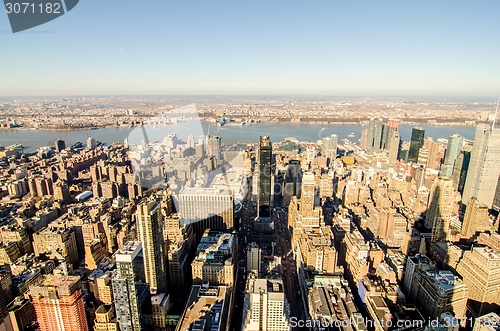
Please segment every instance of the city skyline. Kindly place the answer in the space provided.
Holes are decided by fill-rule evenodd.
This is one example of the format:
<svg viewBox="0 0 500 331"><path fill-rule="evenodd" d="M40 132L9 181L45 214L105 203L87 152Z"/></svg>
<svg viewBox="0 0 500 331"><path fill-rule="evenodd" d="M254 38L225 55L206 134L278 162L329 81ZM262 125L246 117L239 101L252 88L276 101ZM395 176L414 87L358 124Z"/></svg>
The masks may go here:
<svg viewBox="0 0 500 331"><path fill-rule="evenodd" d="M468 3L464 2L415 3L367 2L352 3L248 2L240 4L216 2L197 2L193 5L177 3L143 3L139 6L134 2L108 1L95 6L95 2L81 2L75 9L58 19L28 31L12 34L9 30L7 15L0 15L0 27L4 48L0 84L0 96L53 95L177 95L370 95L472 95L496 98L500 81L500 67L496 63L500 49L494 41L500 24L495 16L500 6L497 2Z"/></svg>
<svg viewBox="0 0 500 331"><path fill-rule="evenodd" d="M5 0L6 15L0 14L2 53L0 69L0 330L143 331L302 331L306 330L367 331L500 331L500 127L497 122L500 88L498 1L367 1L346 2L285 0L236 2L214 0L207 2L38 0L31 4L17 0Z"/></svg>
<svg viewBox="0 0 500 331"><path fill-rule="evenodd" d="M400 141L398 119L375 119L364 129L359 145L333 134L313 143L288 138L281 142L262 135L250 145L220 144L220 137L206 135L206 139L181 141L175 134L148 141L128 139L106 146L89 137L86 146L67 145L65 140L54 141L54 147L26 155L19 144L0 149L3 162L1 178L7 185L0 201L5 216L0 227L0 260L13 267L10 272L0 268L2 284L16 284L18 291L3 290L6 300L14 305L0 305L0 314L14 321L26 310L24 324L38 323L42 331L50 325L63 326L67 323L45 308L54 304L50 292L56 287L66 313L81 317L72 329L86 331L94 325L105 330L183 330L187 328L231 330L250 330L301 331L303 322L328 323L360 317L362 308L370 315L360 323L360 331L371 325L378 331L389 321L400 323L410 318L418 322L426 318L440 321L455 317L472 328L499 309L497 288L500 262L499 212L491 209L479 190L461 203L455 172L466 171L467 184L477 176L477 160L486 145L497 156L498 140L487 135L494 129L478 124L475 139L450 143L445 139L433 140L416 127L410 141ZM449 155L452 177L442 175L447 149L455 151ZM87 273L89 295L80 291L79 281ZM95 318L85 314L84 302L94 302ZM472 150L471 162L459 161L461 153ZM38 297L22 302L21 295L29 291ZM411 148L418 148L417 161L409 161ZM477 319L462 319L471 312ZM25 214L29 205L37 213ZM33 242L24 226L32 229ZM234 163L235 152L243 157ZM219 176L217 168L226 169Z"/></svg>

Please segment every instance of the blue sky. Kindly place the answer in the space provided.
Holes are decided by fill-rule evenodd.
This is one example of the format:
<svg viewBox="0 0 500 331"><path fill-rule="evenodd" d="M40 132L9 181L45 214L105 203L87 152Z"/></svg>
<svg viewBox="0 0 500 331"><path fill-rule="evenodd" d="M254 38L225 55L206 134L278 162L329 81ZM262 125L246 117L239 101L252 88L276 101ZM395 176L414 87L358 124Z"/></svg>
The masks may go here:
<svg viewBox="0 0 500 331"><path fill-rule="evenodd" d="M500 1L303 1L286 0L246 1L191 0L187 1L159 0L82 0L73 10L58 19L24 32L11 34L6 13L0 13L0 95L179 94L242 94L349 95L460 95L497 96L500 92Z"/></svg>

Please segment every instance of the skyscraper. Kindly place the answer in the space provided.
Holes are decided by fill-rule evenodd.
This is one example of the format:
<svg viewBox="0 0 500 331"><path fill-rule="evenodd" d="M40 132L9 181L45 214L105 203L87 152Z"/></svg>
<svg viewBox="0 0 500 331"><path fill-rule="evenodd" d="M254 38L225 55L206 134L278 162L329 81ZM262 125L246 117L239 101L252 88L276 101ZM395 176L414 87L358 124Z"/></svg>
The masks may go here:
<svg viewBox="0 0 500 331"><path fill-rule="evenodd" d="M48 275L41 278L39 282L30 287L30 294L32 298L41 331L51 331L55 330L68 331L88 331L88 328L84 306L82 288L79 276L70 276Z"/></svg>
<svg viewBox="0 0 500 331"><path fill-rule="evenodd" d="M330 146L331 138L332 137L327 136L322 138L322 147L321 154L326 157L327 157L328 152Z"/></svg>
<svg viewBox="0 0 500 331"><path fill-rule="evenodd" d="M488 207L483 204L478 202L476 198L472 197L469 201L466 207L466 211L463 220L461 230L461 236L464 238L470 239L474 236L476 232L480 232L489 231L491 228L489 220L489 216Z"/></svg>
<svg viewBox="0 0 500 331"><path fill-rule="evenodd" d="M322 139L322 152L321 150L322 155L330 159L330 161L335 160L337 155L338 137L336 134L332 134L331 136L327 136L323 138Z"/></svg>
<svg viewBox="0 0 500 331"><path fill-rule="evenodd" d="M448 138L448 142L444 159L443 163L441 167L441 171L440 175L442 176L451 177L453 173L453 170L455 162L462 149L464 142L464 138L458 134L454 134Z"/></svg>
<svg viewBox="0 0 500 331"><path fill-rule="evenodd" d="M456 159L453 169L452 178L454 182L454 187L459 193L463 194L466 179L469 167L472 147L470 145L466 145L459 154Z"/></svg>
<svg viewBox="0 0 500 331"><path fill-rule="evenodd" d="M309 215L314 209L315 205L315 199L316 195L314 173L305 173L303 177L302 184L302 189L300 203L300 209L301 214L305 215Z"/></svg>
<svg viewBox="0 0 500 331"><path fill-rule="evenodd" d="M473 246L471 250L465 251L457 267L457 271L462 277L464 282L469 288L467 307L473 316L478 316L498 309L498 305L500 298L500 253L488 247L477 247Z"/></svg>
<svg viewBox="0 0 500 331"><path fill-rule="evenodd" d="M284 175L283 171L277 171L275 177L274 175L273 192L273 203L275 207L282 207L283 205L283 193Z"/></svg>
<svg viewBox="0 0 500 331"><path fill-rule="evenodd" d="M261 136L259 144L258 153L259 158L258 163L259 170L258 175L258 217L270 217L271 195L271 181L272 169L271 165L272 155L272 148L271 141L269 136Z"/></svg>
<svg viewBox="0 0 500 331"><path fill-rule="evenodd" d="M165 246L163 231L163 220L164 216L162 210L162 200L150 196L147 200L140 203L137 208L137 223L139 228L140 236L143 247L145 274L146 283L150 283L151 293L167 293L167 266ZM170 195L168 197L163 199L170 199Z"/></svg>
<svg viewBox="0 0 500 331"><path fill-rule="evenodd" d="M401 146L401 140L398 131L393 131L395 132L392 132L390 137L389 139L388 148L387 148L389 152L388 158L390 163L395 163L397 162Z"/></svg>
<svg viewBox="0 0 500 331"><path fill-rule="evenodd" d="M141 242L137 241L128 241L121 249L116 252L116 271L113 276L112 282L113 294L115 303L117 320L121 331L143 331L141 323L141 305L148 297L148 285L144 283L145 277L144 273L143 252Z"/></svg>
<svg viewBox="0 0 500 331"><path fill-rule="evenodd" d="M446 146L442 140L435 141L431 138L433 137L429 137L424 140L424 147L426 147L428 152L427 163L426 167L432 169L439 170L443 161L445 156ZM421 150L420 152L422 152L422 148Z"/></svg>
<svg viewBox="0 0 500 331"><path fill-rule="evenodd" d="M10 304L14 297L13 289L14 289L12 281L12 272L10 266L6 266L0 267L0 314L1 318L5 318L8 314L8 311L12 309L9 308ZM4 253L7 250L3 249ZM35 319L37 318L32 318Z"/></svg>
<svg viewBox="0 0 500 331"><path fill-rule="evenodd" d="M221 152L221 137L219 136L214 136L210 138L210 154L218 160L220 160L222 159Z"/></svg>
<svg viewBox="0 0 500 331"><path fill-rule="evenodd" d="M419 151L417 161L418 164L423 166L425 168L427 167L429 158L429 152L428 148L424 145Z"/></svg>
<svg viewBox="0 0 500 331"><path fill-rule="evenodd" d="M442 241L446 240L448 230L453 210L453 183L451 179L444 177L438 177L433 184L429 198L429 202L426 216L425 225L431 229L431 242Z"/></svg>
<svg viewBox="0 0 500 331"><path fill-rule="evenodd" d="M300 199L300 195L302 176L302 172L301 168L300 161L296 160L290 160L286 171L284 183L283 187L283 191L284 205L288 206L290 202L292 196L296 196Z"/></svg>
<svg viewBox="0 0 500 331"><path fill-rule="evenodd" d="M197 188L185 187L179 194L175 196L177 207L178 205L178 214L182 225L191 224L195 233L197 241L201 238L205 230L209 228L213 230L227 230L235 227L234 220L234 194L227 188L218 188L214 187L206 188Z"/></svg>
<svg viewBox="0 0 500 331"><path fill-rule="evenodd" d="M387 150L389 151L394 148L394 144L392 143L396 143L393 139L397 132L397 136L399 140L399 132L398 134L399 126L399 119L389 119L387 123L387 124L384 125L383 132L384 130L383 137L382 148ZM399 148L400 143L401 142L397 141L397 147L399 151Z"/></svg>
<svg viewBox="0 0 500 331"><path fill-rule="evenodd" d="M380 151L380 150L382 146L382 142L383 124L382 119L377 119L371 118L369 124L368 130L367 145L367 149L369 150L376 151Z"/></svg>
<svg viewBox="0 0 500 331"><path fill-rule="evenodd" d="M182 226L180 220L176 214L173 214L165 219L165 230L164 234L167 242L168 252L169 282L169 294L177 296L183 296L189 288L191 280L191 265L190 265L192 253L194 251L195 239L192 227L192 225Z"/></svg>
<svg viewBox="0 0 500 331"><path fill-rule="evenodd" d="M61 139L57 139L59 140L56 140L55 145L56 150L58 153L65 149L65 141Z"/></svg>
<svg viewBox="0 0 500 331"><path fill-rule="evenodd" d="M283 280L279 277L274 277L270 276L266 279L249 278L248 291L245 297L243 321L242 330L247 331L261 330L274 331L283 331L290 330L289 320L290 316L289 304L284 293Z"/></svg>
<svg viewBox="0 0 500 331"><path fill-rule="evenodd" d="M261 262L262 252L261 248L257 245L258 244L254 242L249 244L247 252L247 269L249 272L253 270L256 270L257 272L261 272Z"/></svg>
<svg viewBox="0 0 500 331"><path fill-rule="evenodd" d="M194 137L190 134L187 139L187 143L188 147L193 148L195 148L195 144Z"/></svg>
<svg viewBox="0 0 500 331"><path fill-rule="evenodd" d="M499 176L496 187L494 198L493 200L492 209L498 212L500 211L500 176Z"/></svg>
<svg viewBox="0 0 500 331"><path fill-rule="evenodd" d="M490 208L492 207L496 186L500 172L500 129L496 128L494 129L485 124L477 125L472 151L470 163L462 198L462 203L466 204L471 197L476 197L478 201L485 204Z"/></svg>
<svg viewBox="0 0 500 331"><path fill-rule="evenodd" d="M410 144L410 148L408 154L408 162L410 162L417 163L419 154L420 148L422 148L424 144L425 130L420 127L416 127L412 129L412 132Z"/></svg>
<svg viewBox="0 0 500 331"><path fill-rule="evenodd" d="M361 149L366 150L368 149L368 129L365 129L361 131L360 144Z"/></svg>
<svg viewBox="0 0 500 331"><path fill-rule="evenodd" d="M89 136L87 140L87 149L93 150L97 148L96 142L94 138Z"/></svg>
<svg viewBox="0 0 500 331"><path fill-rule="evenodd" d="M412 289L413 293L407 296L422 308L422 312L432 319L434 319L446 312L452 312L457 316L465 316L469 291L467 284L448 270L425 270L426 267L419 266L412 278Z"/></svg>

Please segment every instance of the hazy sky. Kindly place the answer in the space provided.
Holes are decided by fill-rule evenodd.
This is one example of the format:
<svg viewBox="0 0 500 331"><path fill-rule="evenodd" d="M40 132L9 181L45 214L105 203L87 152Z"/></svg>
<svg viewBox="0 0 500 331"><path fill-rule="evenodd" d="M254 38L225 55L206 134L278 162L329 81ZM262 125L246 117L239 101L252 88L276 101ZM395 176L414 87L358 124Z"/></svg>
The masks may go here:
<svg viewBox="0 0 500 331"><path fill-rule="evenodd" d="M497 97L500 93L500 1L429 1L405 0L377 1L235 0L228 1L206 0L81 0L73 10L54 21L21 33L12 34L6 13L0 13L0 95L173 94L347 94L482 95Z"/></svg>

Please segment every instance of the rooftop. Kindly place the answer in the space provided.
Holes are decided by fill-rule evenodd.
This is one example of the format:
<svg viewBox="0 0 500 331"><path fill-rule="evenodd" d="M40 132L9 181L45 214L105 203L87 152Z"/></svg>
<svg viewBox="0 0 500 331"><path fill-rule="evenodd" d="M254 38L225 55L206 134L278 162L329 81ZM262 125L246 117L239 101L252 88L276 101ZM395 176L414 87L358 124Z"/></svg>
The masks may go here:
<svg viewBox="0 0 500 331"><path fill-rule="evenodd" d="M491 329L498 330L500 330L500 316L493 312L479 317L475 320L475 327L480 324Z"/></svg>
<svg viewBox="0 0 500 331"><path fill-rule="evenodd" d="M223 330L225 326L223 319L226 294L226 286L210 287L207 285L193 285L190 294L186 304L186 308L183 313L180 319L177 330L182 331L191 330L190 328L194 325L209 323L210 330Z"/></svg>
<svg viewBox="0 0 500 331"><path fill-rule="evenodd" d="M116 261L119 262L126 262L130 263L137 255L142 249L142 243L139 241L127 241L123 246L123 247L116 252Z"/></svg>

